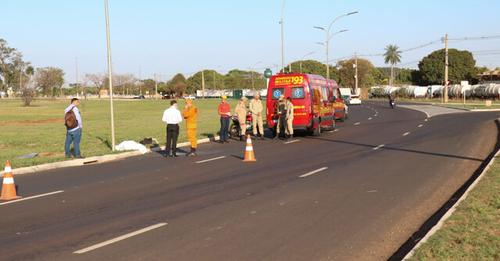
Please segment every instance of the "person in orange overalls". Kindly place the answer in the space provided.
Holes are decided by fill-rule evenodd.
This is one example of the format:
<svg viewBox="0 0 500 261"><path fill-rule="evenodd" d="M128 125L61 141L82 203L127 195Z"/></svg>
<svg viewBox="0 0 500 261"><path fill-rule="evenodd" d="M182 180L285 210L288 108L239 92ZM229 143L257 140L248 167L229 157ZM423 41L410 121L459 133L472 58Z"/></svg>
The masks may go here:
<svg viewBox="0 0 500 261"><path fill-rule="evenodd" d="M191 145L191 149L189 153L186 154L186 156L196 156L197 142L197 122L198 112L197 108L193 104L193 103L192 99L186 99L186 103L185 107L183 111L183 116L186 121L187 135L189 141Z"/></svg>

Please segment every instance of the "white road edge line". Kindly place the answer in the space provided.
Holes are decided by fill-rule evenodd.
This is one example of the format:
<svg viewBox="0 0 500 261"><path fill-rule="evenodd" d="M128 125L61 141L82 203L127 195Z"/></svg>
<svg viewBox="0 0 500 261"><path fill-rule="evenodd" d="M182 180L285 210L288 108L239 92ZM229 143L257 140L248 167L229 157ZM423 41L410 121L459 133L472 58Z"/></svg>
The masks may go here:
<svg viewBox="0 0 500 261"><path fill-rule="evenodd" d="M316 170L314 170L305 174L299 176L299 178L304 178L318 173L327 169L329 168L327 167L324 167L320 168Z"/></svg>
<svg viewBox="0 0 500 261"><path fill-rule="evenodd" d="M141 234L160 227L167 225L167 223L158 223L158 224L147 227L127 234L108 240L98 244L93 245L89 247L73 252L73 254L81 254L109 245L137 235Z"/></svg>
<svg viewBox="0 0 500 261"><path fill-rule="evenodd" d="M0 204L0 205L4 205L18 202L33 199L38 198L55 194L62 193L65 191L63 190L58 190L60 191L56 191L42 194L28 197L22 198L17 200L9 201L1 203Z"/></svg>
<svg viewBox="0 0 500 261"><path fill-rule="evenodd" d="M219 156L221 157L217 157L204 160L197 161L194 163L198 164L208 162L217 160L222 159L227 157L225 156Z"/></svg>
<svg viewBox="0 0 500 261"><path fill-rule="evenodd" d="M406 136L410 134L410 132L406 132L401 136Z"/></svg>
<svg viewBox="0 0 500 261"><path fill-rule="evenodd" d="M371 150L377 150L385 146L385 144L380 144L382 145L379 145L376 147Z"/></svg>
<svg viewBox="0 0 500 261"><path fill-rule="evenodd" d="M289 144L301 141L298 139L294 139L296 140L293 140L289 141L283 143L285 144Z"/></svg>

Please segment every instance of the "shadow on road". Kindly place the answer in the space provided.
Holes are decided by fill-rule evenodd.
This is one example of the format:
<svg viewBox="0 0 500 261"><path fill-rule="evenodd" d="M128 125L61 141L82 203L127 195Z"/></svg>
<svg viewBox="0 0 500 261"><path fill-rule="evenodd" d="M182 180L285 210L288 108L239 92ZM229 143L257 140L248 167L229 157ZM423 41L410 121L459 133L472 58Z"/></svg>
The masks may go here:
<svg viewBox="0 0 500 261"><path fill-rule="evenodd" d="M384 146L381 150L389 150L405 152L415 153L434 156L445 157L461 159L466 160L478 161L481 162L485 160L483 159L470 157L457 155L448 154L433 152L415 150L409 149L397 148L388 146ZM374 148L378 146L379 145L373 145L354 142L330 139L323 138L317 137L311 137L311 139L313 139L330 142L337 143L347 144L366 147L370 148Z"/></svg>

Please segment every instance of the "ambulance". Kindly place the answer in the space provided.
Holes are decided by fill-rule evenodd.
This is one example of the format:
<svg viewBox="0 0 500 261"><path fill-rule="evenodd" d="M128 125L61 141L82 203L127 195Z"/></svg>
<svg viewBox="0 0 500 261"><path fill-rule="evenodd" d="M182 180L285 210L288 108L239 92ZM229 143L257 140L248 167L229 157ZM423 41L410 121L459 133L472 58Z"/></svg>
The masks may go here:
<svg viewBox="0 0 500 261"><path fill-rule="evenodd" d="M315 136L319 136L323 130L333 130L336 126L336 120L345 121L347 114L347 110L340 93L338 84L333 80L328 80L321 76L309 74L278 74L271 77L269 83L266 102L267 108L266 116L268 127L275 133L277 126L279 116L277 112L279 98L282 94L286 98L291 97L292 104L294 105L294 117L293 124L294 130L304 130Z"/></svg>

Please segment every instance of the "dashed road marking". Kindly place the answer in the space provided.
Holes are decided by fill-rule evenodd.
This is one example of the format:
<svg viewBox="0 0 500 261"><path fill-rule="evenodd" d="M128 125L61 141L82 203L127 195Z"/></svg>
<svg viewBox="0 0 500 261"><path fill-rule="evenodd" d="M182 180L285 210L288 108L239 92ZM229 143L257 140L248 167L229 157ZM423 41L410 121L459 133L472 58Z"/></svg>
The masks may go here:
<svg viewBox="0 0 500 261"><path fill-rule="evenodd" d="M372 117L369 117L368 120L372 120Z"/></svg>
<svg viewBox="0 0 500 261"><path fill-rule="evenodd" d="M217 157L204 160L196 161L195 163L197 164L204 163L217 160L222 159L227 157L225 156L219 156L221 157Z"/></svg>
<svg viewBox="0 0 500 261"><path fill-rule="evenodd" d="M361 122L357 122L353 124L356 126L361 124L359 123Z"/></svg>
<svg viewBox="0 0 500 261"><path fill-rule="evenodd" d="M401 136L406 136L410 134L410 132L406 132Z"/></svg>
<svg viewBox="0 0 500 261"><path fill-rule="evenodd" d="M24 201L28 200L42 197L57 194L62 193L65 191L63 190L58 190L60 191L56 191L42 194L28 197L22 198L17 200L9 201L1 203L0 204L1 205L11 204L14 203L22 201Z"/></svg>
<svg viewBox="0 0 500 261"><path fill-rule="evenodd" d="M427 118L423 121L427 122L429 120Z"/></svg>
<svg viewBox="0 0 500 261"><path fill-rule="evenodd" d="M340 129L335 129L334 132L338 132L339 130Z"/></svg>
<svg viewBox="0 0 500 261"><path fill-rule="evenodd" d="M373 148L372 150L377 150L384 147L386 145L384 144L380 144L382 145L378 145L378 146Z"/></svg>
<svg viewBox="0 0 500 261"><path fill-rule="evenodd" d="M416 127L420 128L423 127L423 124L420 124Z"/></svg>
<svg viewBox="0 0 500 261"><path fill-rule="evenodd" d="M289 144L301 141L298 139L294 139L296 140L293 140L289 141L283 143L285 144Z"/></svg>
<svg viewBox="0 0 500 261"><path fill-rule="evenodd" d="M167 223L160 223L155 225L153 225L136 231L114 238L88 247L77 251L73 252L73 254L81 254L109 245L137 235L141 234L160 227L167 225Z"/></svg>
<svg viewBox="0 0 500 261"><path fill-rule="evenodd" d="M307 173L299 176L299 178L304 178L318 173L327 169L329 168L327 167L324 167L317 169Z"/></svg>

